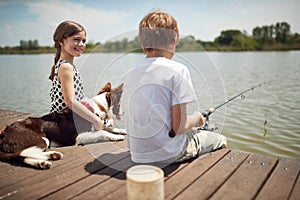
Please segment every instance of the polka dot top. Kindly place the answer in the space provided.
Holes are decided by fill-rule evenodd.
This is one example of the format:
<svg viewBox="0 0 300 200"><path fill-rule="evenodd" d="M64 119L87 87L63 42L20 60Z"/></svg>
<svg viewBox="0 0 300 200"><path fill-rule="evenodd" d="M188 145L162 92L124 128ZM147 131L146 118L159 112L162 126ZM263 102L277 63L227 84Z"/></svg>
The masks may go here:
<svg viewBox="0 0 300 200"><path fill-rule="evenodd" d="M69 63L65 60L59 60L55 66L55 68L54 77L52 83L52 87L50 91L51 103L51 108L50 113L55 112L59 112L63 110L63 109L67 107L64 101L63 95L62 94L62 90L60 81L58 79L58 70L62 63ZM74 84L75 98L79 101L83 99L84 95L83 86L80 74L78 70L75 66L73 66L73 70L75 74L74 79Z"/></svg>

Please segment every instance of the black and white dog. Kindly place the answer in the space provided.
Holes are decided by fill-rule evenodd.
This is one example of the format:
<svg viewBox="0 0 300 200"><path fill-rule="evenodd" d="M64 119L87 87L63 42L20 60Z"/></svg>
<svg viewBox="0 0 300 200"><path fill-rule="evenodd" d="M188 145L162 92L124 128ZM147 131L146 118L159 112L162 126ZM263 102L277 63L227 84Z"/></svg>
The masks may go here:
<svg viewBox="0 0 300 200"><path fill-rule="evenodd" d="M69 109L66 109L59 113L52 113L39 117L29 117L23 120L17 121L6 127L0 134L0 159L8 161L15 158L19 158L25 163L38 168L47 169L53 164L47 160L57 160L63 157L62 153L55 151L45 151L49 146L50 142L62 146L66 146L93 143L102 140L111 140L115 141L124 140L126 131L108 126L103 130L97 131L93 131L92 124L73 112ZM105 85L99 92L98 95L88 102L81 102L84 104L92 111L106 121L112 120L114 114L118 120L120 117L120 102L123 84L112 90L110 82Z"/></svg>

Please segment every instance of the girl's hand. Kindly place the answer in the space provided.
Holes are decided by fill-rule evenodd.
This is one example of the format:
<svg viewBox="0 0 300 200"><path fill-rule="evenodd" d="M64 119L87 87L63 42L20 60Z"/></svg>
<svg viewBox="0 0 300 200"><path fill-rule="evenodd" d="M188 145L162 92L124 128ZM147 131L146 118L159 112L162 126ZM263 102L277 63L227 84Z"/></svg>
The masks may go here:
<svg viewBox="0 0 300 200"><path fill-rule="evenodd" d="M93 124L94 128L96 131L101 130L105 129L104 128L104 123L98 116L96 120Z"/></svg>

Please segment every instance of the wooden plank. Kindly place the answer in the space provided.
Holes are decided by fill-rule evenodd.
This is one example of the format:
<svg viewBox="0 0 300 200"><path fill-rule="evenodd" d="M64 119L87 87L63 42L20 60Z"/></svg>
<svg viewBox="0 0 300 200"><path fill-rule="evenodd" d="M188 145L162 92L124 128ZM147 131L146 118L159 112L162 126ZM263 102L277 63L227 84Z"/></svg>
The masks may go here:
<svg viewBox="0 0 300 200"><path fill-rule="evenodd" d="M128 161L125 160L129 158L129 152L124 152L117 156L105 160L107 161L103 161L103 159L96 159L92 162L85 165L84 170L89 174L75 181L68 181L70 184L66 187L60 189L46 196L45 195L46 199L64 199L71 198L83 192L88 190L98 184L108 179L115 174L119 173L119 170L113 170L114 168L122 170L121 169L127 166Z"/></svg>
<svg viewBox="0 0 300 200"><path fill-rule="evenodd" d="M77 147L81 150L77 154L73 154L73 158L71 162L66 162L62 160L55 161L64 163L59 167L55 168L51 168L48 170L36 170L36 173L29 177L21 180L15 183L2 188L0 192L0 196L6 195L11 193L17 190L17 192L14 192L13 198L20 198L22 197L35 198L38 196L44 195L56 190L60 187L62 187L66 184L69 184L70 179L74 178L75 179L81 176L82 174L87 173L83 168L86 163L93 162L95 159L86 149L85 147ZM100 145L98 151L106 149L111 146L107 145L102 144L104 145ZM33 182L40 183L35 185L29 184ZM53 186L49 189L48 185L52 185ZM29 190L33 192L29 192L31 193L25 192ZM61 180L57 179L61 176ZM22 173L22 170L19 172ZM26 170L26 168L23 169Z"/></svg>
<svg viewBox="0 0 300 200"><path fill-rule="evenodd" d="M243 163L235 172L222 186L216 193L214 193L211 199L241 199L245 200L249 199L253 199L261 188L264 183L270 175L276 165L278 161L276 158L259 155L250 155Z"/></svg>
<svg viewBox="0 0 300 200"><path fill-rule="evenodd" d="M162 169L164 172L165 181L176 174L177 173L189 164L191 163L185 162L185 163L177 164L178 163L171 164L167 166L159 166L160 168L163 167ZM103 200L113 200L117 199L121 200L123 199L127 199L126 187L126 183L124 183L120 188L103 197Z"/></svg>
<svg viewBox="0 0 300 200"><path fill-rule="evenodd" d="M184 200L189 199L209 199L221 186L235 171L244 161L249 155L249 154L237 152L231 152L228 154L208 171L200 177L174 199L180 199Z"/></svg>
<svg viewBox="0 0 300 200"><path fill-rule="evenodd" d="M121 186L121 187L107 195L102 198L102 200L126 200L127 198L126 183Z"/></svg>
<svg viewBox="0 0 300 200"><path fill-rule="evenodd" d="M7 174L8 173L12 172L15 168L13 167L12 166L10 163L2 161L0 161L0 179L1 181L1 177ZM1 182L0 184L0 190L1 188Z"/></svg>
<svg viewBox="0 0 300 200"><path fill-rule="evenodd" d="M7 176L2 176L0 180L6 180L5 182L6 184L4 188L1 188L0 195L4 195L10 193L16 189L20 192L26 190L26 188L31 186L29 182L36 182L40 183L46 180L50 179L54 177L58 174L64 173L66 171L81 165L90 160L94 158L91 157L89 152L87 152L85 147L69 147L68 150L72 149L73 154L60 160L53 162L54 165L58 163L59 167L53 167L48 170L40 170L33 168L24 167L12 173ZM82 156L82 158L79 157Z"/></svg>
<svg viewBox="0 0 300 200"><path fill-rule="evenodd" d="M214 165L228 153L231 151L228 149L223 149L215 152L210 153L206 154L203 156L194 160L187 166L166 181L165 186L165 195L166 199L172 199L178 195L193 182L197 179Z"/></svg>
<svg viewBox="0 0 300 200"><path fill-rule="evenodd" d="M40 198L47 199L68 199L72 198L79 199L126 199L126 185L125 174L127 169L136 164L131 161L128 150L124 142L105 142L89 145L82 147L69 147L55 148L55 150L61 151L64 155L63 159L58 161L54 161L50 170L38 170L21 164L0 162L0 199L36 199ZM165 176L165 195L166 199L188 199L295 199L299 200L300 192L300 162L286 159L279 160L276 158L259 155L254 155L232 151L228 149L224 149L211 153L207 154L195 160L178 165L171 165L164 168ZM19 119L24 119L31 114L0 109L0 129L13 122Z"/></svg>
<svg viewBox="0 0 300 200"><path fill-rule="evenodd" d="M77 172L80 166L84 165L85 162L93 161L93 158L87 155L82 159L78 159L79 162L71 163L75 165L65 165L65 167L61 167L53 169L42 171L44 172L31 177L16 183L7 187L3 188L1 192L10 193L13 191L17 191L11 197L11 199L20 199L24 198L31 199L35 199L46 193L50 192L58 187L62 187L62 185L66 182L63 180L68 178L67 175L69 172L73 172L72 177L77 174ZM39 183L37 184L31 184L33 183Z"/></svg>
<svg viewBox="0 0 300 200"><path fill-rule="evenodd" d="M297 178L297 180L294 186L291 194L289 199L292 200L299 200L300 194L300 173L299 171Z"/></svg>
<svg viewBox="0 0 300 200"><path fill-rule="evenodd" d="M134 164L131 160L128 152L128 157L102 170L96 173L91 175L88 179L84 180L85 184L85 189L81 193L74 196L71 198L78 199L92 199L96 197L100 199L121 187L125 182L125 171L130 167L134 165Z"/></svg>
<svg viewBox="0 0 300 200"><path fill-rule="evenodd" d="M0 180L6 180L4 181L0 181L0 189L4 187L9 185L10 186L15 183L17 183L23 180L32 176L36 176L39 173L43 173L43 171L42 170L38 170L21 163L15 162L10 163L0 162ZM87 154L92 152L83 151L81 149L86 147L78 147L72 146L74 147L69 147L55 148L52 150L56 150L61 152L64 154L64 158L61 160L52 162L53 164L54 165L50 168L52 169L62 164L65 164L75 159L79 159L74 155L80 154L78 153L81 152L81 156L85 156ZM5 112L7 111L0 110L0 116L2 116L0 120L1 121L3 121L3 114L9 112L9 116L19 116L19 117L24 115L24 113L18 113L10 111ZM92 145L94 144L90 145L89 146L89 151L90 151ZM112 144L107 144L108 147Z"/></svg>
<svg viewBox="0 0 300 200"><path fill-rule="evenodd" d="M20 112L16 111L3 109L0 108L0 120L6 119L7 118L19 116L24 115L31 114L29 113Z"/></svg>
<svg viewBox="0 0 300 200"><path fill-rule="evenodd" d="M86 199L95 196L100 199L126 199L126 182L125 178L127 169L132 166L137 164L131 161L130 157L128 157L128 167L118 173L114 176L111 176L111 178L105 182L102 183L89 190L85 193L76 197L75 199L81 199L79 198ZM189 164L187 163L183 164L176 164L167 166L163 168L166 179L167 179L178 172L177 171L187 165ZM157 165L160 166L162 165Z"/></svg>
<svg viewBox="0 0 300 200"><path fill-rule="evenodd" d="M112 177L111 177L106 181L92 188L88 191L75 197L74 199L92 199L96 197L98 198L96 199L102 199L106 196L118 189L126 184L125 177L125 172L121 172Z"/></svg>
<svg viewBox="0 0 300 200"><path fill-rule="evenodd" d="M23 168L32 169L34 169L31 171L35 171L38 169L33 167L32 167L25 164L19 161L15 161L11 160L12 161L4 161L0 162L1 168L2 170L2 166L6 166L4 165L11 166L8 168L13 169L16 171L19 170L23 170ZM70 161L70 158L75 157L70 155L78 153L76 152L82 147L77 147L73 146L71 147L65 147L65 149L50 149L46 151L52 150L56 150L64 154L64 156L61 160ZM54 161L53 164L52 168L57 166L62 163L58 162L60 161ZM37 170L40 171L44 171L42 170ZM0 176L1 178L1 174ZM2 171L1 172L2 174Z"/></svg>
<svg viewBox="0 0 300 200"><path fill-rule="evenodd" d="M5 128L8 125L18 120L24 119L31 115L30 113L26 113L13 111L9 110L0 109L0 130Z"/></svg>
<svg viewBox="0 0 300 200"><path fill-rule="evenodd" d="M70 166L75 167L73 166L79 165L83 162L85 162L78 159L80 154L84 157L90 155L86 152L84 147L76 147L71 148L68 148L69 152L73 152L72 157L70 153L69 156L64 155L64 156L63 160L53 161L53 166L48 170L41 170L34 168L26 166L28 165L21 164L18 166L11 167L14 169L5 175L0 175L0 180L6 180L0 182L0 196L3 195L3 192L9 192L10 188L15 188L14 184L19 185L23 182L27 183L26 182L26 180L32 178L33 176L36 181L42 181L44 178L44 176L51 176L50 174L54 172L59 173L63 173L63 172L68 170L67 167ZM3 187L8 187L4 190Z"/></svg>
<svg viewBox="0 0 300 200"><path fill-rule="evenodd" d="M270 199L270 194L272 194L272 199L288 199L288 198L290 194L291 193L296 181L299 174L300 167L300 163L298 162L286 159L282 159L279 163L270 177L262 189L257 197L258 200ZM300 198L300 196L297 197Z"/></svg>

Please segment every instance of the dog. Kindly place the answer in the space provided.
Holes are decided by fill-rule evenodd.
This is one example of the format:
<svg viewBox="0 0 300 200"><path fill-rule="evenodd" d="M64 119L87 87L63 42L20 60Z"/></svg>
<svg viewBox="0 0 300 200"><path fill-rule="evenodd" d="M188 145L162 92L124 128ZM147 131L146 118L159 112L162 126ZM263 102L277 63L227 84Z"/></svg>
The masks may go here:
<svg viewBox="0 0 300 200"><path fill-rule="evenodd" d="M49 160L58 160L62 158L63 154L57 151L46 151L46 150L52 142L61 146L67 146L85 144L96 142L103 140L113 140L115 141L124 140L126 132L124 129L113 128L109 123L104 130L94 131L92 124L67 108L58 113L56 112L47 114L40 117L29 117L23 120L17 121L6 127L0 135L0 160L10 161L13 159L19 159L23 162L31 166L41 169L46 169L50 168L52 164ZM98 95L91 100L83 100L82 103L102 119L106 121L112 120L114 114L118 120L121 114L120 109L120 101L122 92L123 84L122 84L112 90L111 85L109 82L99 91Z"/></svg>
<svg viewBox="0 0 300 200"><path fill-rule="evenodd" d="M110 140L114 141L123 140L126 138L122 136L127 134L125 129L121 129L113 127L113 119L115 118L118 120L120 120L123 113L122 109L120 107L120 101L123 90L123 84L120 84L117 88L111 89L111 83L108 82L98 93L93 99L84 99L83 102L90 110L100 117L104 121L105 125L105 129L101 131L84 132L80 134L76 137L76 141L75 145L88 144L97 142L102 139Z"/></svg>

